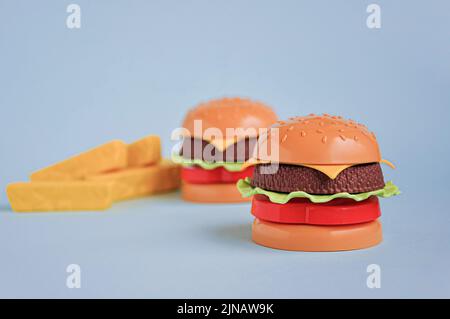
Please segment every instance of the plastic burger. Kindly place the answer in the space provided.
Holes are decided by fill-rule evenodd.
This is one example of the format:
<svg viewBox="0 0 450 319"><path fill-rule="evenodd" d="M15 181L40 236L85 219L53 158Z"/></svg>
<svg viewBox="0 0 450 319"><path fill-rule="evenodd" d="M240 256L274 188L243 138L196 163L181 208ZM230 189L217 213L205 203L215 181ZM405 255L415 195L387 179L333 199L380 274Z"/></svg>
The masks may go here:
<svg viewBox="0 0 450 319"><path fill-rule="evenodd" d="M379 197L388 197L399 194L398 188L391 182L385 183L380 163L384 163L392 167L391 163L382 159L376 137L365 126L338 116L317 116L313 114L308 116L291 118L287 121L279 121L258 144L260 149L271 149L271 144L276 143L279 151L275 156L259 150L249 165L255 165L253 177L238 181L238 188L244 197L253 196L251 212L255 217L252 229L252 238L257 244L278 249L306 251L334 251L360 249L376 245L382 241L382 228L378 219L380 216ZM277 132L277 138L273 138L274 132Z"/></svg>
<svg viewBox="0 0 450 319"><path fill-rule="evenodd" d="M242 197L236 187L236 182L241 179L252 175L253 167L244 167L243 163L248 160L252 153L260 131L265 130L276 122L277 118L271 108L262 103L243 98L224 98L203 103L189 111L183 122L183 140L181 150L173 157L175 161L182 164L182 198L191 202L219 203L240 202L250 200Z"/></svg>

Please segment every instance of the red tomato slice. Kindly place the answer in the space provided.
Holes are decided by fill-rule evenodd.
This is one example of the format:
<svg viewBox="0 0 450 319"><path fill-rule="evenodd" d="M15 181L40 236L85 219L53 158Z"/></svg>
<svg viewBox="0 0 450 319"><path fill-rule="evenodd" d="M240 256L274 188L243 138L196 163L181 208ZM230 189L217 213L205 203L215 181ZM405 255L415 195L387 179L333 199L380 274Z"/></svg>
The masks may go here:
<svg viewBox="0 0 450 319"><path fill-rule="evenodd" d="M247 177L251 177L253 174L253 166L247 168L242 171L238 172L231 172L222 167L220 167L210 170L205 170L200 167L196 166L190 167L183 167L181 174L183 180L188 183L197 184L227 183L236 183L240 179Z"/></svg>
<svg viewBox="0 0 450 319"><path fill-rule="evenodd" d="M253 198L251 211L254 216L260 219L272 222L292 224L334 225L341 225L354 224L372 221L376 219L381 215L378 198L373 196L363 201L358 202L351 199L343 199L345 198L335 199L326 203L312 203L309 199L301 198L295 198L285 204L271 203L265 195L255 195Z"/></svg>

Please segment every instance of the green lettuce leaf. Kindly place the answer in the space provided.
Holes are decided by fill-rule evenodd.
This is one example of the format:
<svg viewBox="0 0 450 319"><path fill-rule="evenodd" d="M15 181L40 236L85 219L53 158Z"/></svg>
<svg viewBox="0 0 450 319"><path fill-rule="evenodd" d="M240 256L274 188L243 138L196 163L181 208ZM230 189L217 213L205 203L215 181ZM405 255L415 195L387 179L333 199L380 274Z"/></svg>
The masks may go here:
<svg viewBox="0 0 450 319"><path fill-rule="evenodd" d="M325 203L337 198L349 198L358 201L365 200L371 196L388 197L394 196L400 194L398 187L391 182L387 182L384 187L385 188L364 193L352 194L346 192L329 195L314 195L301 191L292 192L288 194L265 190L258 187L252 187L250 183L250 178L247 177L246 179L242 179L237 182L237 187L243 197L249 197L256 194L266 195L272 203L284 204L294 198L307 198L314 203Z"/></svg>
<svg viewBox="0 0 450 319"><path fill-rule="evenodd" d="M180 164L185 167L190 167L196 165L206 170L212 170L216 168L221 167L231 172L238 172L243 170L243 164L245 163L239 162L208 162L198 159L190 159L184 158L179 155L172 155L172 161L176 163Z"/></svg>

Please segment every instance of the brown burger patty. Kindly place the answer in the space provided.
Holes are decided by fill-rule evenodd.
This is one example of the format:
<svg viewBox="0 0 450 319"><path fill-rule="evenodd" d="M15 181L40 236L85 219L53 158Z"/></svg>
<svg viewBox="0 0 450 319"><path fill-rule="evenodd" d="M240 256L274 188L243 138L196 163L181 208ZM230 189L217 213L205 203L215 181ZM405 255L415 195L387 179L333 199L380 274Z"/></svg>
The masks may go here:
<svg viewBox="0 0 450 319"><path fill-rule="evenodd" d="M199 159L210 162L244 162L249 159L256 144L256 138L246 138L230 146L222 152L206 141L199 139L191 138L184 141L180 152L180 156L191 159Z"/></svg>
<svg viewBox="0 0 450 319"><path fill-rule="evenodd" d="M280 164L278 170L275 174L262 174L261 171L263 167L271 164L262 164L255 167L254 174L251 182L252 186L261 188L272 191L284 193L288 193L296 191L304 191L311 194L333 194L342 192L355 193L361 193L381 189L385 186L382 171L379 163L371 163L352 166L344 170L333 180L323 173L317 170L308 167L295 165Z"/></svg>

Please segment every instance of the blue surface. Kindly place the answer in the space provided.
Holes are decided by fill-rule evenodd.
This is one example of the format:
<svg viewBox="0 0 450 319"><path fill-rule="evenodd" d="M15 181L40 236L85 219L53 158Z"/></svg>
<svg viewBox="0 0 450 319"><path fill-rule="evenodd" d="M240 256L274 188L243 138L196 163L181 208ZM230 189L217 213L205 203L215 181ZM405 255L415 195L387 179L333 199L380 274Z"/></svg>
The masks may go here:
<svg viewBox="0 0 450 319"><path fill-rule="evenodd" d="M386 180L393 180L404 192L401 196L382 201L385 241L381 246L365 251L326 254L281 252L256 246L250 242L250 217L248 205L215 206L182 203L176 194L121 203L105 213L81 213L18 215L10 212L5 193L0 193L0 297L288 297L450 297L450 246L448 197L450 118L450 3L446 1L377 1L382 10L382 29L370 30L365 25L367 1L150 1L76 1L82 8L82 28L70 31L65 25L67 1L0 1L0 106L2 116L0 189L13 181L26 180L30 172L111 139L131 141L151 133L162 135L165 155L173 145L169 138L172 130L180 124L187 108L209 98L234 95L254 97L271 104L281 117L323 112L342 115L366 124L376 133L384 156L398 165L396 171L384 166ZM67 289L65 267L72 262L82 266L82 289ZM372 263L380 264L382 271L382 289L371 290L366 287L366 266Z"/></svg>

